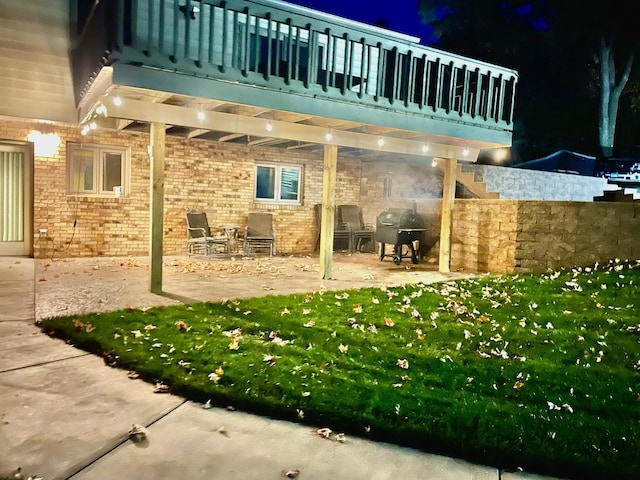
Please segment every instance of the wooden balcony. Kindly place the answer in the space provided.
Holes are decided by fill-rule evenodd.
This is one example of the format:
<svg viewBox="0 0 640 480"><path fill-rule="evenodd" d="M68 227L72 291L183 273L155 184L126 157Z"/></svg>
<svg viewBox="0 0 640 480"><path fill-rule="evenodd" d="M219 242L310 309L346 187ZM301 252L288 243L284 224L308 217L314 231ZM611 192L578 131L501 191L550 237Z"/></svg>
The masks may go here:
<svg viewBox="0 0 640 480"><path fill-rule="evenodd" d="M420 45L418 39L278 1L268 0L116 0L99 3L94 12L78 12L78 22L85 32L73 54L76 95L82 118L96 106L89 94L105 65L111 67L111 85L164 92L191 98L206 99L319 117L340 121L420 133L444 143L449 138L479 148L510 145L517 74L512 70L462 57Z"/></svg>

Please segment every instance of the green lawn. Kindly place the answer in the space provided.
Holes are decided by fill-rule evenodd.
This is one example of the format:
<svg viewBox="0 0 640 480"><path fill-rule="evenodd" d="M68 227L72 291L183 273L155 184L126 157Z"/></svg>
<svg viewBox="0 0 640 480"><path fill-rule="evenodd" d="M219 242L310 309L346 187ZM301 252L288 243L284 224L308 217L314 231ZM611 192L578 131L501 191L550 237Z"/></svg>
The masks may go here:
<svg viewBox="0 0 640 480"><path fill-rule="evenodd" d="M121 368L134 370L149 381L165 383L173 392L198 400L330 428L336 431L389 441L508 469L523 468L529 471L574 478L640 478L640 262L613 261L608 264L541 275L493 276L431 285L415 284L390 288L315 293L137 310L49 319L40 324L45 332L67 339L79 347L101 354Z"/></svg>

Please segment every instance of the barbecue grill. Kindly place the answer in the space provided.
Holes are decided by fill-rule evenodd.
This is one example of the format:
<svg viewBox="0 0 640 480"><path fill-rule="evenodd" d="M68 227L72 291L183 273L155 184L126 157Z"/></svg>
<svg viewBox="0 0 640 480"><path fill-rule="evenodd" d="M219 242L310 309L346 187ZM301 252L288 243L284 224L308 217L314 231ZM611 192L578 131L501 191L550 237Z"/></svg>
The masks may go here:
<svg viewBox="0 0 640 480"><path fill-rule="evenodd" d="M421 258L420 249L420 242L424 241L425 232L427 231L423 218L417 214L415 205L413 209L397 208L389 208L377 216L375 239L381 244L380 251L380 261L383 261L385 257L392 257L395 264L399 266L403 258L411 258L413 264L418 264ZM393 253L387 254L385 250L387 244L393 245Z"/></svg>

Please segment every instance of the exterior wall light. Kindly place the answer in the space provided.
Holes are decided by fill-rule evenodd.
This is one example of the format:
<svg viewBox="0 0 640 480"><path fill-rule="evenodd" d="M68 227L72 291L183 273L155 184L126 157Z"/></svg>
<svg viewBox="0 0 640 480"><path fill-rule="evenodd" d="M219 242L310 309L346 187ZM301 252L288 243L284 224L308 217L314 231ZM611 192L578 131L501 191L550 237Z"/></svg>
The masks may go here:
<svg viewBox="0 0 640 480"><path fill-rule="evenodd" d="M56 155L61 141L60 136L56 133L43 133L35 130L30 132L27 139L34 144L34 152L35 156L44 157L52 157Z"/></svg>

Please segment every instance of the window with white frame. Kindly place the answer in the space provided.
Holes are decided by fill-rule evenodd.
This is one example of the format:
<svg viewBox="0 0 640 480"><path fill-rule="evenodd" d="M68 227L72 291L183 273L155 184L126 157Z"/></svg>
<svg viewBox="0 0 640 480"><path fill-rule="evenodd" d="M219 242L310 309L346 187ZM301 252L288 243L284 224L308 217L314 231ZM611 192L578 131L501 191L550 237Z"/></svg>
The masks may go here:
<svg viewBox="0 0 640 480"><path fill-rule="evenodd" d="M128 195L129 173L129 153L127 148L99 145L69 144L67 156L67 193L79 195L111 196L115 197Z"/></svg>
<svg viewBox="0 0 640 480"><path fill-rule="evenodd" d="M301 189L302 167L293 165L257 164L255 178L255 200L262 202L271 202L275 203L301 205Z"/></svg>

